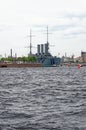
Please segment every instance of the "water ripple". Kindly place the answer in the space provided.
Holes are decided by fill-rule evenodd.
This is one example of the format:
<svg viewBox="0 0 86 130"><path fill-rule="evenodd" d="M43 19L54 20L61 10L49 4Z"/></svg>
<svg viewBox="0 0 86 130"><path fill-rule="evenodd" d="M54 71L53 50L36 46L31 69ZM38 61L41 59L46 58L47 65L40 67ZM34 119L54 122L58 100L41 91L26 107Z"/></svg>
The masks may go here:
<svg viewBox="0 0 86 130"><path fill-rule="evenodd" d="M55 68L49 67L51 68L45 67L47 68L13 68L1 68L0 71L0 129L3 130L86 130L86 78L86 71L85 67L78 69L75 67L61 67Z"/></svg>

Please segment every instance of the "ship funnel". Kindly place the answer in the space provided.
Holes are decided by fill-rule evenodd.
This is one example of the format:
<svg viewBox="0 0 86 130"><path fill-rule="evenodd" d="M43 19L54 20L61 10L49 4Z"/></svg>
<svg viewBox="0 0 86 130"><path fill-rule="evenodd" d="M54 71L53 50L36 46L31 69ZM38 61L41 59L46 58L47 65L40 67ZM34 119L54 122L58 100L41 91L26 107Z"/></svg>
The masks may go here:
<svg viewBox="0 0 86 130"><path fill-rule="evenodd" d="M48 44L46 42L45 47L45 54L48 54Z"/></svg>
<svg viewBox="0 0 86 130"><path fill-rule="evenodd" d="M45 45L41 44L41 54L45 53L44 52L44 46Z"/></svg>
<svg viewBox="0 0 86 130"><path fill-rule="evenodd" d="M40 45L38 43L37 48L37 54L40 54Z"/></svg>

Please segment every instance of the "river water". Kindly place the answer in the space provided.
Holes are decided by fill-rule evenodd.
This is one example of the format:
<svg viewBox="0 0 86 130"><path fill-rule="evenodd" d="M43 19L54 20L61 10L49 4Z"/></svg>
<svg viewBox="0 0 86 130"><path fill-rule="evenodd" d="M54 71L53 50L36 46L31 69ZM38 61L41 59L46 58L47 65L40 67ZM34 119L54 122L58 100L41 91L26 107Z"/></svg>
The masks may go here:
<svg viewBox="0 0 86 130"><path fill-rule="evenodd" d="M47 68L49 67L42 67L44 68L38 67L40 68L0 68L0 130L86 130L86 67L82 67L79 69L76 67L53 67Z"/></svg>

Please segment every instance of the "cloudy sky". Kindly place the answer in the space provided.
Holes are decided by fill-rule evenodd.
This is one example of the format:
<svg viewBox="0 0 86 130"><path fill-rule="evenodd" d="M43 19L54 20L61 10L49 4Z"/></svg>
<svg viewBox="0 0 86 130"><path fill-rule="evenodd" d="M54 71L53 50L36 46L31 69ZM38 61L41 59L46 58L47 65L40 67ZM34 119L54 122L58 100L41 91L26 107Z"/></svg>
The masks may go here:
<svg viewBox="0 0 86 130"><path fill-rule="evenodd" d="M86 51L86 0L0 0L0 55L7 56L10 55L10 51L11 47L13 50L13 54L17 53L18 56L26 55L30 52L28 47L30 42L29 33L31 28L33 36L32 38L33 52L34 53L36 53L37 49L37 47L36 49L37 44L41 44L46 43L46 38L47 40L46 33L47 25L49 29L49 33L50 52L54 55L58 56L58 54L61 56L65 55L66 52L67 56L75 55L75 57L80 55L81 51Z"/></svg>

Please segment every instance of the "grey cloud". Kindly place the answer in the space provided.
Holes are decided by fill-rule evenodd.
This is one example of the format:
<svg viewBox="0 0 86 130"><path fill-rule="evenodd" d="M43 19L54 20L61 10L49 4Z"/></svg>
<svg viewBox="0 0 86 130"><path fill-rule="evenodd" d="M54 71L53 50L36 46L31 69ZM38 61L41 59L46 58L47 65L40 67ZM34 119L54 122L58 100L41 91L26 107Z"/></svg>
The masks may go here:
<svg viewBox="0 0 86 130"><path fill-rule="evenodd" d="M0 25L0 32L7 30L12 26L3 25Z"/></svg>
<svg viewBox="0 0 86 130"><path fill-rule="evenodd" d="M86 18L86 14L67 14L63 16L69 18L71 18L69 19L76 18L82 19Z"/></svg>
<svg viewBox="0 0 86 130"><path fill-rule="evenodd" d="M56 25L51 28L52 31L56 31L67 30L65 29L76 27L76 25L72 24L68 24L70 25Z"/></svg>
<svg viewBox="0 0 86 130"><path fill-rule="evenodd" d="M86 31L78 31L80 32L76 31L78 32L67 33L67 35L65 32L64 37L67 38L76 37L80 35L86 34Z"/></svg>

